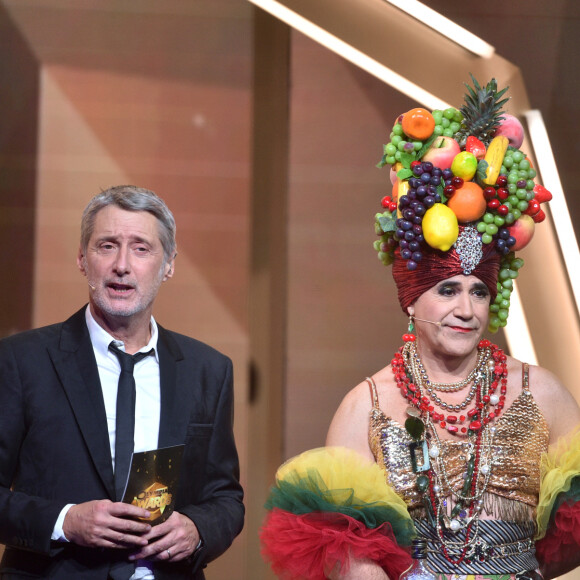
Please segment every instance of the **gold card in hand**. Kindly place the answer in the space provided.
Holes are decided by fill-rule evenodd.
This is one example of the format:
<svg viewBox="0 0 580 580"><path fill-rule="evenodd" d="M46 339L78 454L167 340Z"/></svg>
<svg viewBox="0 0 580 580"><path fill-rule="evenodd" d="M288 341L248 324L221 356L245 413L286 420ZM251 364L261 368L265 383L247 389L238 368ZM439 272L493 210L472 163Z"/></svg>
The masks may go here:
<svg viewBox="0 0 580 580"><path fill-rule="evenodd" d="M156 525L166 520L174 510L179 476L184 445L179 445L133 454L129 477L123 498L123 502L147 509L151 514L147 521L152 525Z"/></svg>

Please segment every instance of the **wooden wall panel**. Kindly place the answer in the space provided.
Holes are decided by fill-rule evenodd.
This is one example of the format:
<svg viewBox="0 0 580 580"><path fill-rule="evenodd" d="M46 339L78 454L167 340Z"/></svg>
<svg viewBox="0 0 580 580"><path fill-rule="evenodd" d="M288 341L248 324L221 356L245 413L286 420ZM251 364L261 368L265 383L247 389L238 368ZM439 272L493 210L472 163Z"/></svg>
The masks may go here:
<svg viewBox="0 0 580 580"><path fill-rule="evenodd" d="M14 86L33 101L25 133L34 147L32 168L38 167L38 176L17 203L30 206L30 227L26 234L28 244L11 255L25 274L27 246L35 265L28 259L29 273L24 281L14 279L22 307L28 315L23 326L39 326L64 319L87 301L86 279L78 272L75 261L79 240L80 212L93 195L114 184L131 183L150 188L166 200L177 221L178 254L175 276L162 287L154 313L164 326L203 340L230 356L234 360L236 396L236 432L245 481L247 473L247 409L249 242L249 216L251 121L251 6L237 0L182 2L178 0L146 1L138 5L117 0L73 3L49 0L41 2L4 2L11 21L38 66L30 71L39 88L36 92L29 85L29 71L22 69ZM246 535L242 535L225 556L208 566L208 580L243 577ZM11 151L20 154L13 142Z"/></svg>
<svg viewBox="0 0 580 580"><path fill-rule="evenodd" d="M0 230L0 267L3 273L3 282L0 286L0 337L30 327L32 315L32 286L34 242L37 134L38 130L39 66L24 37L14 24L6 10L0 4Z"/></svg>

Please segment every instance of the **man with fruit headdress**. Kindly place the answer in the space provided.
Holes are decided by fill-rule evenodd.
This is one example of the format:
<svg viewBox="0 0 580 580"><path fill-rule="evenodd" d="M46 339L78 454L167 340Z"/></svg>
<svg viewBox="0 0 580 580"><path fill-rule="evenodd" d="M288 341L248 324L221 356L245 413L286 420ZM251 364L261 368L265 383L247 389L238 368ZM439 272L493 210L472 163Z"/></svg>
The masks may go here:
<svg viewBox="0 0 580 580"><path fill-rule="evenodd" d="M425 547L423 577L451 580L467 577L505 580L551 578L580 564L580 408L565 387L547 370L518 361L482 335L506 325L513 282L524 262L514 254L530 241L535 225L546 217L539 204L550 199L550 194L535 181L536 173L521 148L524 131L518 121L502 110L507 101L494 80L482 87L474 78L462 107L431 112L417 107L397 118L379 166L390 165L393 193L382 200L383 211L375 216L376 249L383 264L391 265L401 307L409 317L409 329L390 363L348 392L332 420L325 449L308 451L281 466L267 504L270 510L261 533L264 556L281 576L288 579L375 580L398 577L411 563L408 548L412 540Z"/></svg>

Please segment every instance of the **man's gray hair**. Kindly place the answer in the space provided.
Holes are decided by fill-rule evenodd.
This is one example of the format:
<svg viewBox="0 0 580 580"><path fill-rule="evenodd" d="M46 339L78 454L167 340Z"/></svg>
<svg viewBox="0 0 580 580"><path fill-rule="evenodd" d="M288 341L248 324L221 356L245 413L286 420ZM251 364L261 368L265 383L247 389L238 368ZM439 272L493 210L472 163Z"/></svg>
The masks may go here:
<svg viewBox="0 0 580 580"><path fill-rule="evenodd" d="M94 225L97 213L108 206L113 205L127 211L146 211L156 217L159 223L159 237L163 248L165 262L174 258L176 253L176 224L172 213L163 200L150 190L131 185L120 185L108 189L96 195L86 207L83 213L81 223L81 251L86 255L88 244L94 229Z"/></svg>

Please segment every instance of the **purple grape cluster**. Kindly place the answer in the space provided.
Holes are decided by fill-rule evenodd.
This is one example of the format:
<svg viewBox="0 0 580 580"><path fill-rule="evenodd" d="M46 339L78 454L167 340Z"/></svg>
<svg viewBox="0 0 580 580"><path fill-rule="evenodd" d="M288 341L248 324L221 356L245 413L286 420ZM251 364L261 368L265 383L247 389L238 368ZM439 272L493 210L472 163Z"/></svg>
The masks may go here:
<svg viewBox="0 0 580 580"><path fill-rule="evenodd" d="M451 179L453 175L450 169L442 170L434 166L429 162L418 162L412 166L413 176L408 179L409 189L406 195L400 197L398 207L402 217L398 218L396 222L397 228L395 237L399 244L401 257L406 261L408 270L416 270L418 262L422 259L421 245L424 241L422 226L422 221L424 213L435 204L441 202L441 197L438 191L442 181L447 179L446 174Z"/></svg>
<svg viewBox="0 0 580 580"><path fill-rule="evenodd" d="M501 255L507 255L511 250L512 246L516 244L516 239L510 235L510 230L506 227L499 227L496 236L496 251Z"/></svg>

